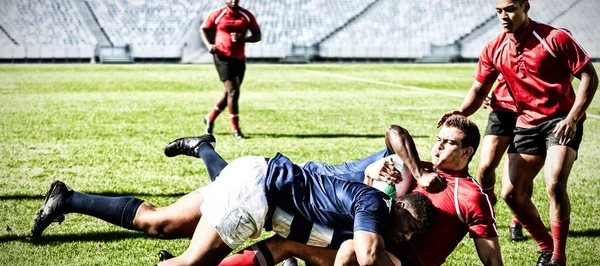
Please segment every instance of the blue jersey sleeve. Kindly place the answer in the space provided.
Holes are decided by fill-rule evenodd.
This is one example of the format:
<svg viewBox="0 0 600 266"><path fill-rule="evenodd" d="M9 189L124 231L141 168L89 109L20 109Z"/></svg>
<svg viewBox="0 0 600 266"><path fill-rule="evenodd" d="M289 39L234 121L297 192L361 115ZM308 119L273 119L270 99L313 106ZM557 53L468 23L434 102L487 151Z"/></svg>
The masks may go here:
<svg viewBox="0 0 600 266"><path fill-rule="evenodd" d="M390 211L391 209L392 200L377 194L382 193L378 191L366 191L365 193L356 198L354 206L354 231L365 231L378 234L383 237L385 234L388 227Z"/></svg>

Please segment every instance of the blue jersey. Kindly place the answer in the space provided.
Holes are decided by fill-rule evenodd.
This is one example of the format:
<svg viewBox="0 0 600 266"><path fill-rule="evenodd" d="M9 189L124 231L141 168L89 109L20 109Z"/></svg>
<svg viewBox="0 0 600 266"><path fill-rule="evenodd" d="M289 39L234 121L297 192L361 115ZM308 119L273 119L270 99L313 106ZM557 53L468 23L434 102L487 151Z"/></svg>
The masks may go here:
<svg viewBox="0 0 600 266"><path fill-rule="evenodd" d="M290 218L287 238L294 241L311 244L311 239L316 231L326 235L327 246L331 248L338 248L342 242L353 237L353 232L359 230L375 233L383 237L388 227L389 217L393 201L385 194L376 189L361 183L351 182L333 177L310 172L296 165L284 156L279 153L269 161L265 179L266 185L266 194L271 212L271 219L273 213L282 211ZM267 230L272 229L267 225Z"/></svg>

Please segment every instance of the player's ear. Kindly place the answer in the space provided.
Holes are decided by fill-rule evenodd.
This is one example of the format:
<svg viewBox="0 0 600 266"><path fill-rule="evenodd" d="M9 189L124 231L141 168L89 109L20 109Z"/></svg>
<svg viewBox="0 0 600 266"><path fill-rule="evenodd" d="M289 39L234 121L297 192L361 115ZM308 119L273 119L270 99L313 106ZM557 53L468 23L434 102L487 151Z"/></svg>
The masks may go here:
<svg viewBox="0 0 600 266"><path fill-rule="evenodd" d="M474 152L474 148L472 147L467 147L464 152L464 154L467 158L471 157L471 154L472 156Z"/></svg>
<svg viewBox="0 0 600 266"><path fill-rule="evenodd" d="M530 8L530 4L529 1L526 1L522 4L524 5L524 10L526 14L528 12Z"/></svg>

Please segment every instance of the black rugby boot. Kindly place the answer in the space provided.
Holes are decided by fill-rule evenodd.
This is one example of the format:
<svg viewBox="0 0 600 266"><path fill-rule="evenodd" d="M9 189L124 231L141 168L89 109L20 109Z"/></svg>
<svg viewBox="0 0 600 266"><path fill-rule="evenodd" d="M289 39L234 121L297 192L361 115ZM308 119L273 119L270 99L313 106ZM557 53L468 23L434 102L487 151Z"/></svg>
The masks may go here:
<svg viewBox="0 0 600 266"><path fill-rule="evenodd" d="M201 136L193 137L186 137L177 139L169 143L165 148L164 152L167 157L172 157L180 155L186 155L194 157L199 157L197 151L200 144L205 142L209 144L215 148L216 140L213 135L207 135L209 134Z"/></svg>
<svg viewBox="0 0 600 266"><path fill-rule="evenodd" d="M168 260L174 257L172 254L165 250L160 250L158 253L158 257L160 262L167 260Z"/></svg>
<svg viewBox="0 0 600 266"><path fill-rule="evenodd" d="M38 211L31 231L32 236L32 240L37 239L50 224L54 222L62 223L64 220L65 209L67 204L66 202L73 194L63 182L57 180L52 183L50 188L46 194L44 203Z"/></svg>

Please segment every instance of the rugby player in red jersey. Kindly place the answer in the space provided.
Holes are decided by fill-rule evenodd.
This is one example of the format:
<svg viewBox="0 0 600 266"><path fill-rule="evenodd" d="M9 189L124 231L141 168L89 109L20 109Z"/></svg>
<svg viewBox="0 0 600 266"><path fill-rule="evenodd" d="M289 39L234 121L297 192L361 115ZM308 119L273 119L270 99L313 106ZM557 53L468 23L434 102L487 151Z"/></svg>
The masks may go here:
<svg viewBox="0 0 600 266"><path fill-rule="evenodd" d="M206 125L205 134L212 134L215 120L222 110L228 108L233 133L236 138L245 138L241 130L239 124L239 107L238 102L240 94L240 88L244 78L246 66L245 44L259 42L261 39L261 33L260 28L253 14L249 11L239 6L239 0L225 0L226 5L218 9L211 12L205 20L201 29L201 37L207 49L213 56L214 62L221 81L223 82L224 91L223 94L211 111L205 116L204 121ZM216 31L214 46L209 39L209 35L211 31ZM252 35L246 37L248 29Z"/></svg>
<svg viewBox="0 0 600 266"><path fill-rule="evenodd" d="M567 191L567 181L583 136L583 125L585 118L585 112L593 98L598 86L598 77L588 55L579 45L568 31L556 28L531 20L528 15L530 4L528 0L496 0L495 9L504 31L483 48L474 76L475 81L459 109L444 114L440 121L453 114L471 115L477 110L484 100L498 75L502 74L515 101L518 113L514 138L509 147L508 154L508 171L504 171L502 181L502 196L509 207L537 243L541 250L537 265L566 265L566 245L570 221L570 202ZM543 166L546 190L550 203L550 217L552 236L548 233L535 206L527 194L528 187ZM571 76L581 80L576 94L571 84Z"/></svg>

